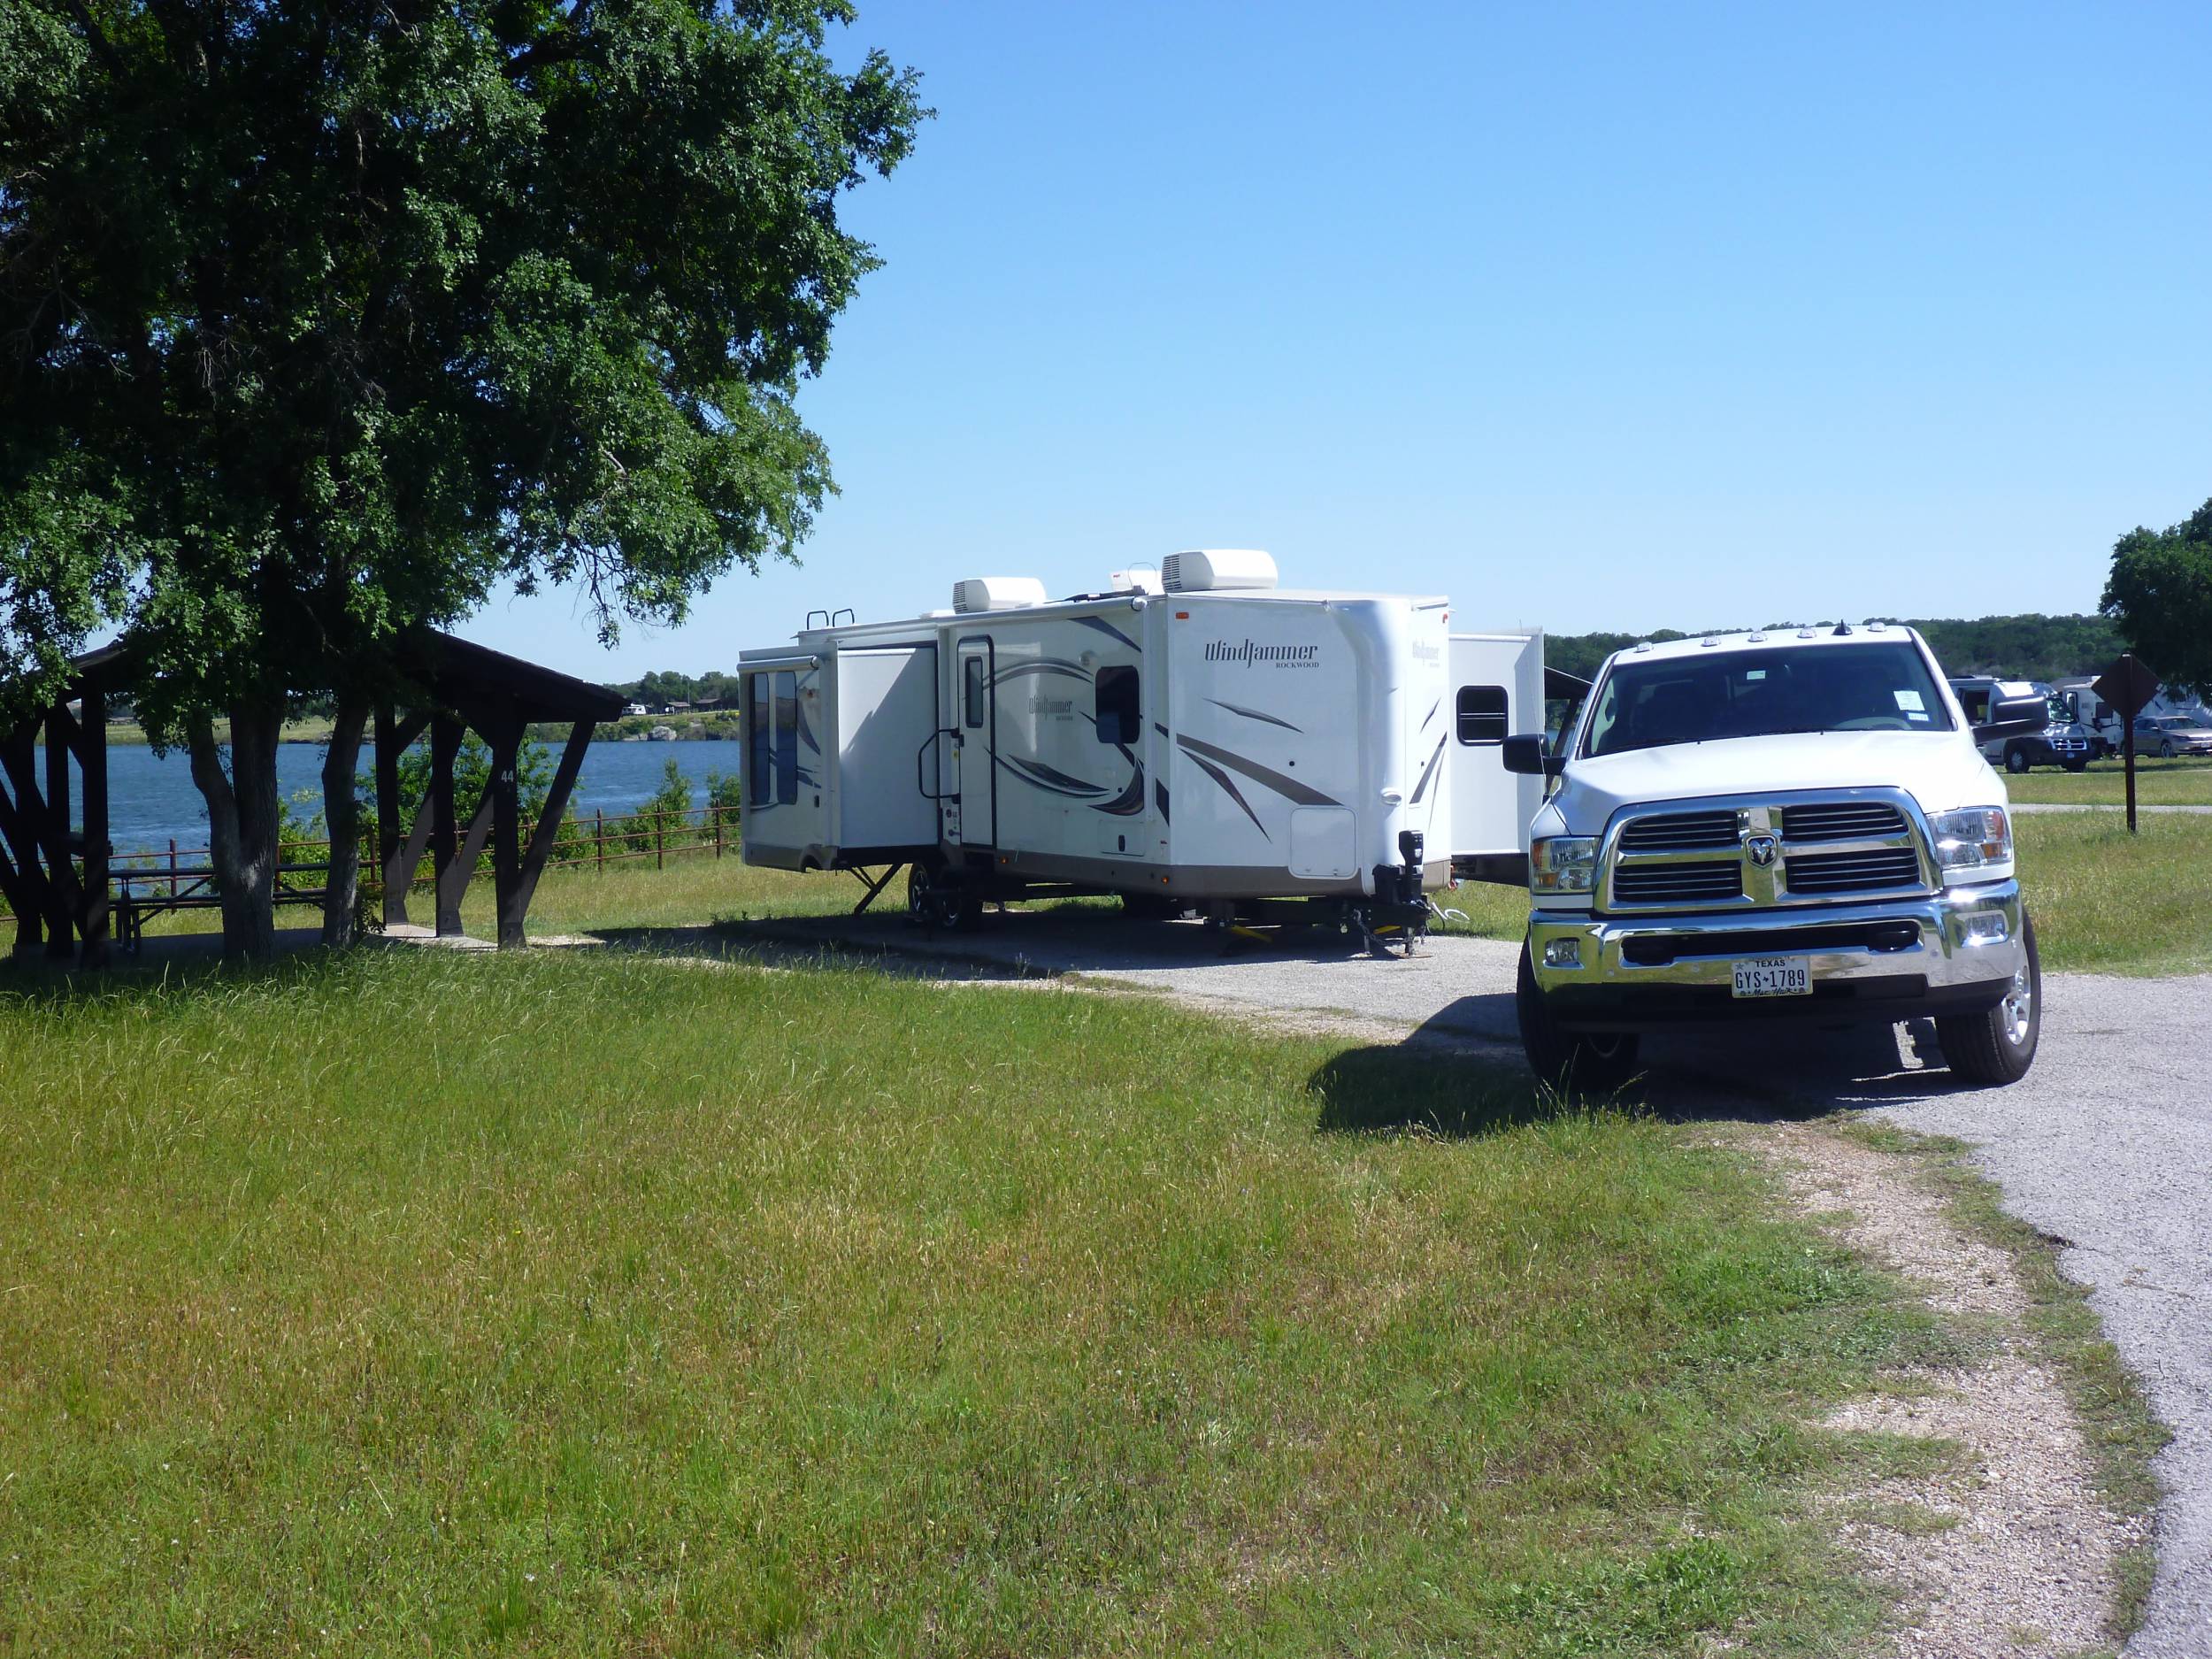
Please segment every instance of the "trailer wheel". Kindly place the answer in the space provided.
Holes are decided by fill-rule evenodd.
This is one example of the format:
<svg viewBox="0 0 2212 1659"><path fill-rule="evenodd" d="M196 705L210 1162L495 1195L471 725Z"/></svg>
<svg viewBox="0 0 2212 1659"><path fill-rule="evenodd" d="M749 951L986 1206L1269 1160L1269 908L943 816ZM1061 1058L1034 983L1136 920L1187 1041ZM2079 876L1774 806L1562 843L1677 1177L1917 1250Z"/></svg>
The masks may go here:
<svg viewBox="0 0 2212 1659"><path fill-rule="evenodd" d="M1546 1006L1533 972L1528 944L1525 939L1517 977L1516 999L1517 1022L1525 1056L1541 1085L1562 1094L1606 1094L1617 1091L1636 1075L1639 1040L1635 1033L1574 1033L1561 1030Z"/></svg>
<svg viewBox="0 0 2212 1659"><path fill-rule="evenodd" d="M2008 772L2017 775L2026 773L2031 770L2032 761L2024 746L2015 743L2007 746L2004 754L2004 764Z"/></svg>
<svg viewBox="0 0 2212 1659"><path fill-rule="evenodd" d="M2085 770L2088 763L2086 757L2077 757L2065 762L2065 770L2070 772L2078 773Z"/></svg>
<svg viewBox="0 0 2212 1659"><path fill-rule="evenodd" d="M920 926L932 929L956 926L956 921L948 918L948 902L954 896L943 882L941 868L918 861L910 867L907 897L907 909L910 920Z"/></svg>

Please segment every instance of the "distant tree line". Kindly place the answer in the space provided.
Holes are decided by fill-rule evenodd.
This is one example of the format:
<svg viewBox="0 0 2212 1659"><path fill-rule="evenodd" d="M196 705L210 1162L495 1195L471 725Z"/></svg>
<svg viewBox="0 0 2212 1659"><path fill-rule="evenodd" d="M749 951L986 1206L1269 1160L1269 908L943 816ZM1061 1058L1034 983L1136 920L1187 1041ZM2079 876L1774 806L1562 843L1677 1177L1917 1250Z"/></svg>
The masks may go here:
<svg viewBox="0 0 2212 1659"><path fill-rule="evenodd" d="M1902 621L1922 633L1948 674L1988 673L2002 678L2044 680L2101 672L2125 647L2117 622L2103 615L2048 615L2033 613L1967 619L1879 618L1890 622ZM1609 654L1644 640L1658 641L1696 636L1702 633L1739 631L1752 625L1738 622L1721 628L1687 632L1665 628L1642 634L1550 634L1546 638L1546 664L1587 680ZM1833 626L1834 618L1815 624L1786 622L1764 625L1772 632L1808 626Z"/></svg>

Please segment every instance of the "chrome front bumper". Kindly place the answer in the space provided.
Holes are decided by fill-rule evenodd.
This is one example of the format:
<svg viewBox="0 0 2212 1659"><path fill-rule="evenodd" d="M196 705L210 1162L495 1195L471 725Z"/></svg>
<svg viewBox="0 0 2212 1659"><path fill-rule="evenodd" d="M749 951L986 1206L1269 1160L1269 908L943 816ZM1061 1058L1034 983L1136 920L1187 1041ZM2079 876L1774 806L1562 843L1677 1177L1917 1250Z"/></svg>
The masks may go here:
<svg viewBox="0 0 2212 1659"><path fill-rule="evenodd" d="M2017 882L2008 880L1893 900L1728 914L1615 917L1539 909L1531 916L1530 952L1536 979L1555 1012L1565 1024L1631 1027L1683 1019L1730 1018L1748 1013L1894 1018L1964 1010L1999 1000L2022 960L2023 910ZM1733 964L1744 957L1807 956L1814 995L1791 998L1734 999ZM1970 939L1966 918L1994 911L2004 918L2001 939ZM1580 966L1551 965L1547 947L1567 939L1577 941Z"/></svg>

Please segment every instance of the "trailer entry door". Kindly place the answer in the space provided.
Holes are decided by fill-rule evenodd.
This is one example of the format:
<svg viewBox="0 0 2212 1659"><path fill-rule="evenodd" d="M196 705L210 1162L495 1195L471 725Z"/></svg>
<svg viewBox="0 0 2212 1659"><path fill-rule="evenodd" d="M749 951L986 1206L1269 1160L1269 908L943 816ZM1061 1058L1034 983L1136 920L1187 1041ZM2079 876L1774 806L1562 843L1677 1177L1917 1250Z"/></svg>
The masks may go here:
<svg viewBox="0 0 2212 1659"><path fill-rule="evenodd" d="M962 640L958 645L956 669L956 703L958 809L956 833L947 837L970 848L988 848L995 845L995 651L988 635Z"/></svg>

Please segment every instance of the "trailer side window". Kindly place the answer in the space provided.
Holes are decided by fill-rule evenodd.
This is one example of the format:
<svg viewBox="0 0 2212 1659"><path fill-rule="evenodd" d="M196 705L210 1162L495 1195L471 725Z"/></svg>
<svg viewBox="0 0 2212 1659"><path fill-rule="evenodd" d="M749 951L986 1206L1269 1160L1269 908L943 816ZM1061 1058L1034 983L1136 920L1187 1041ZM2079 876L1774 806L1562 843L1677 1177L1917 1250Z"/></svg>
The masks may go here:
<svg viewBox="0 0 2212 1659"><path fill-rule="evenodd" d="M987 684L985 658L979 655L967 657L964 661L964 722L968 728L980 728L985 725Z"/></svg>
<svg viewBox="0 0 2212 1659"><path fill-rule="evenodd" d="M1459 742L1464 745L1501 743L1508 733L1509 721L1508 695L1504 687L1491 686L1469 686L1459 688L1456 702L1457 734Z"/></svg>
<svg viewBox="0 0 2212 1659"><path fill-rule="evenodd" d="M1136 743L1141 733L1139 711L1140 678L1136 666L1102 666L1097 671L1094 683L1096 737L1100 743L1123 745Z"/></svg>
<svg viewBox="0 0 2212 1659"><path fill-rule="evenodd" d="M770 676L755 672L747 677L747 713L745 758L748 774L748 804L757 807L772 804L773 744L772 737Z"/></svg>
<svg viewBox="0 0 2212 1659"><path fill-rule="evenodd" d="M775 674L775 775L777 803L794 804L798 799L797 749L798 703L795 672L784 672Z"/></svg>

